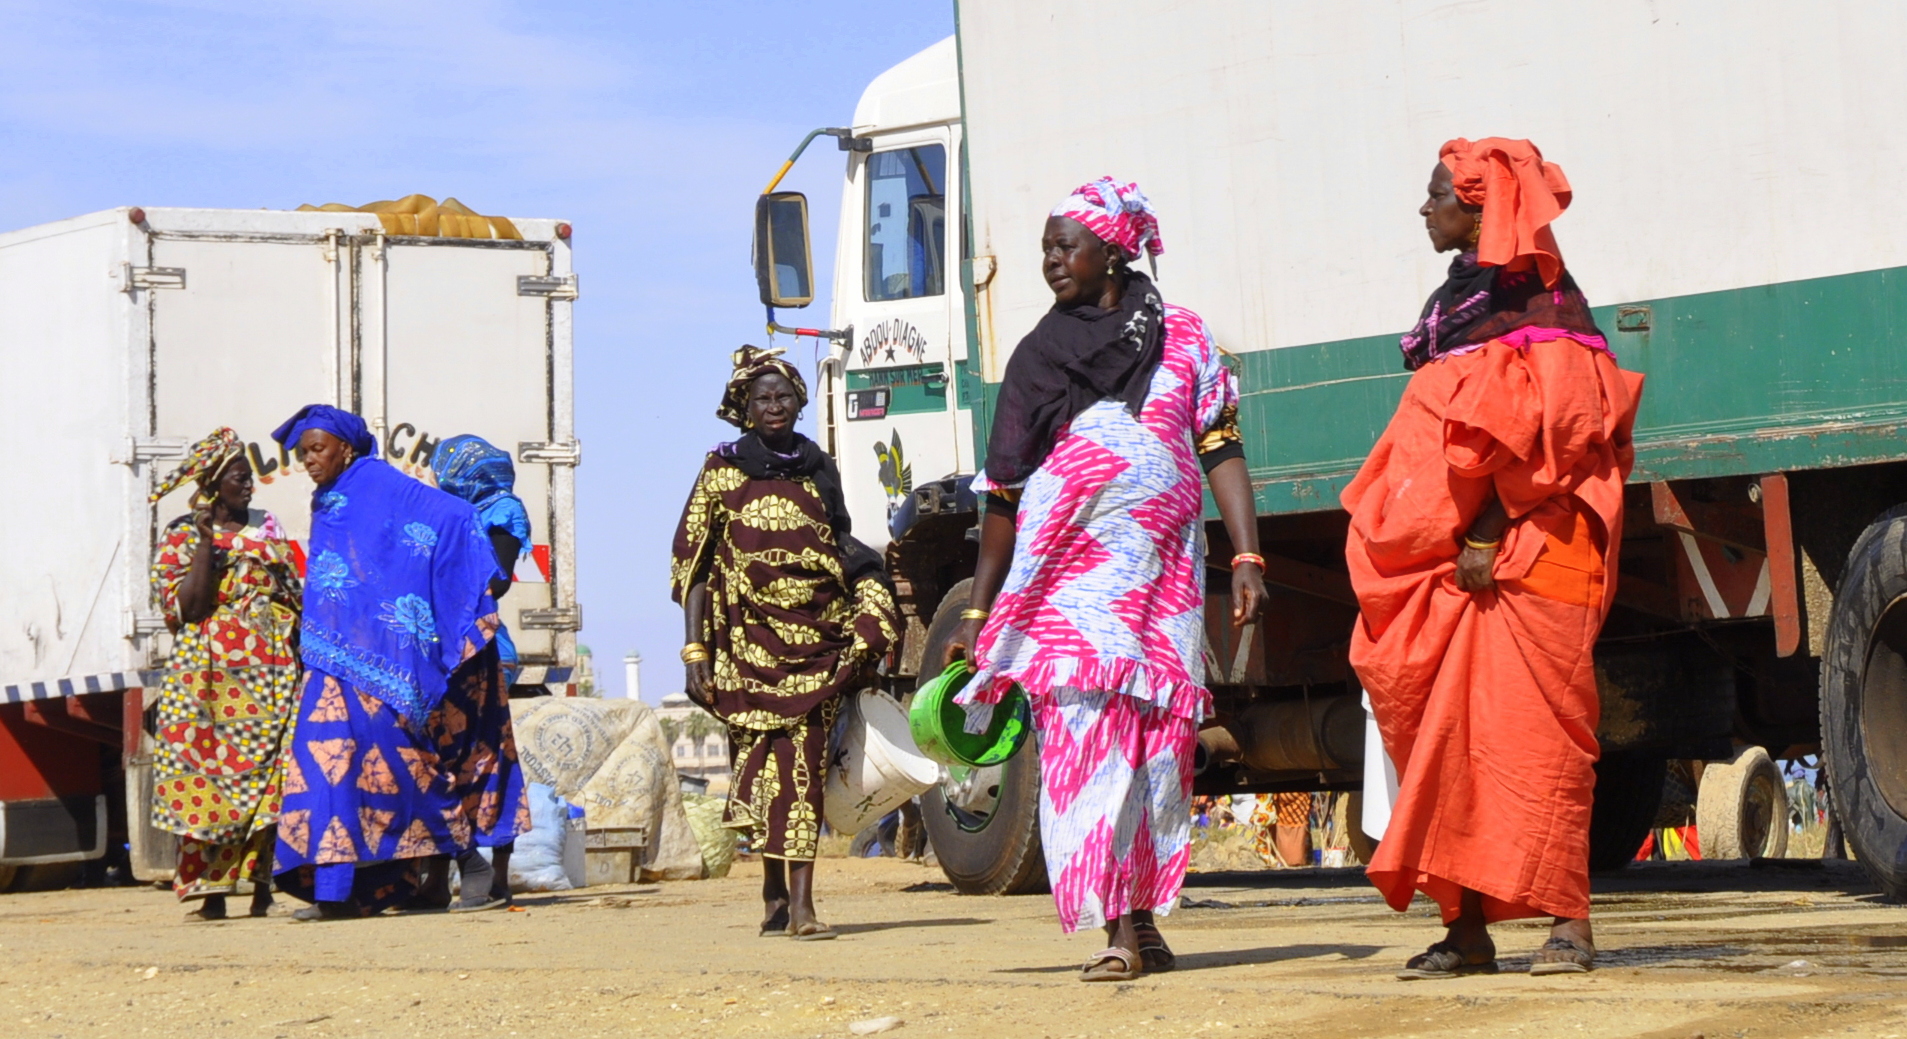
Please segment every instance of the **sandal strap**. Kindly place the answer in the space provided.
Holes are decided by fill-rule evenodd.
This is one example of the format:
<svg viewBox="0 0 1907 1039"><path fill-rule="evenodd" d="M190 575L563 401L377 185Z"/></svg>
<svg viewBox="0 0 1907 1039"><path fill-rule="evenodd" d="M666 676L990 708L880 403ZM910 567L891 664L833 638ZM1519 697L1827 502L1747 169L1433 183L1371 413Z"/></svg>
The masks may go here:
<svg viewBox="0 0 1907 1039"><path fill-rule="evenodd" d="M1118 959L1126 971L1132 971L1138 969L1141 964L1138 957L1121 947L1112 946L1095 954L1084 963L1082 970L1089 970L1104 960L1111 959Z"/></svg>
<svg viewBox="0 0 1907 1039"><path fill-rule="evenodd" d="M1455 944L1446 940L1440 940L1428 946L1424 952L1410 958L1406 964L1406 969L1419 970L1425 969L1451 971L1459 967L1470 966L1488 962L1488 959L1472 963L1468 955Z"/></svg>
<svg viewBox="0 0 1907 1039"><path fill-rule="evenodd" d="M1593 950L1571 939L1560 937L1550 937L1540 948L1545 951L1560 951L1573 952L1583 955L1593 955Z"/></svg>

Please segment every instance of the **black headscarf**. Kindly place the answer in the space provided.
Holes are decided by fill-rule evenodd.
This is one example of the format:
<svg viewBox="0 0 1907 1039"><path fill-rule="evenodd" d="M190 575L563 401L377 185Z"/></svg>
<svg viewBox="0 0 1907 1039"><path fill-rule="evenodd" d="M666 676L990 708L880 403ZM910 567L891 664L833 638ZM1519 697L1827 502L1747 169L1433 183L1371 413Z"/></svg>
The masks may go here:
<svg viewBox="0 0 1907 1039"><path fill-rule="evenodd" d="M1555 289L1547 289L1536 270L1511 271L1497 265L1479 265L1475 251L1461 253L1451 264L1446 281L1428 298L1418 323L1399 339L1407 370L1414 371L1461 348L1500 338L1518 328L1534 326L1559 329L1604 342L1583 294L1565 269Z"/></svg>
<svg viewBox="0 0 1907 1039"><path fill-rule="evenodd" d="M1155 285L1144 274L1128 270L1125 290L1116 308L1108 309L1086 304L1055 305L1017 347L1007 365L989 439L986 472L990 481L1005 488L1020 485L1034 472L1052 450L1059 433L1076 415L1102 400L1119 399L1136 418L1143 407L1153 375L1163 356L1164 308Z"/></svg>

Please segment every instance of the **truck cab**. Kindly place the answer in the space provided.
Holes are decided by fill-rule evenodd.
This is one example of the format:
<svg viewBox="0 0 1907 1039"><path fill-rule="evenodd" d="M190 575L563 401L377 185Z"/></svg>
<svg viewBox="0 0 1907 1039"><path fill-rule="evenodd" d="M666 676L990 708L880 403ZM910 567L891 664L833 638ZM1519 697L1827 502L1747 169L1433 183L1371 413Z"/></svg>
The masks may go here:
<svg viewBox="0 0 1907 1039"><path fill-rule="evenodd" d="M968 360L959 246L962 138L954 41L950 36L883 73L869 85L856 108L844 182L833 289L832 328L849 331L852 337L836 341L820 371L821 443L837 460L856 535L879 551L889 544L916 484L974 470L973 413L960 405L956 373Z"/></svg>

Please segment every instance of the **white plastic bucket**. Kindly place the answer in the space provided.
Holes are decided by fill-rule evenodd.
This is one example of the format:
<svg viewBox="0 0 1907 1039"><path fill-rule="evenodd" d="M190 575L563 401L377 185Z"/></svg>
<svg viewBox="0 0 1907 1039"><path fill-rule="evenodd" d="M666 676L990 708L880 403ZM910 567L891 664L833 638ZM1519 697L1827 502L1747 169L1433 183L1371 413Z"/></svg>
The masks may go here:
<svg viewBox="0 0 1907 1039"><path fill-rule="evenodd" d="M1399 778L1394 764L1386 752L1368 692L1359 690L1366 720L1365 735L1365 763L1361 819L1353 821L1373 842L1381 840L1388 825L1399 790Z"/></svg>
<svg viewBox="0 0 1907 1039"><path fill-rule="evenodd" d="M853 835L942 780L942 765L921 754L912 737L906 714L893 699L875 690L865 689L851 695L824 788L824 817L836 833Z"/></svg>

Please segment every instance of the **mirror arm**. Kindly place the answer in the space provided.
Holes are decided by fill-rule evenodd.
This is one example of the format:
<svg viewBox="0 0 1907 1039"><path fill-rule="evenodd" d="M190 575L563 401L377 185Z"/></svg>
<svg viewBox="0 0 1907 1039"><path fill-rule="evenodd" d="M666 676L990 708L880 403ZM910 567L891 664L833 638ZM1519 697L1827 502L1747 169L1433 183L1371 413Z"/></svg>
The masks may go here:
<svg viewBox="0 0 1907 1039"><path fill-rule="evenodd" d="M767 327L770 334L778 333L802 337L809 337L847 344L852 343L853 329L851 325L841 330L828 330L785 326L777 323L774 307L767 307Z"/></svg>
<svg viewBox="0 0 1907 1039"><path fill-rule="evenodd" d="M782 165L762 193L766 195L772 193L812 141L819 136L828 136L836 138L840 150L868 152L873 148L871 139L854 135L850 128L824 127L810 131Z"/></svg>

